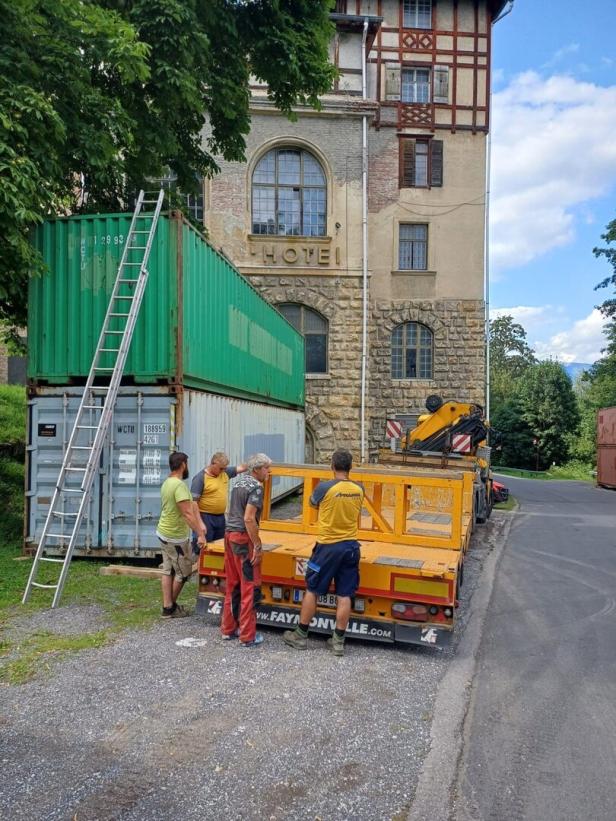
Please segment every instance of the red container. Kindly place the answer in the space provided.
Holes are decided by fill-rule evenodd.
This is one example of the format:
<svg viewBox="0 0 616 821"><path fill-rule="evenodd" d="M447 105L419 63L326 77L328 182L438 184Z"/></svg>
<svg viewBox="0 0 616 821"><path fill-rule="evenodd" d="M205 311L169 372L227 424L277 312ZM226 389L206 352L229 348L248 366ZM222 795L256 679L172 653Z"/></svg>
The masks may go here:
<svg viewBox="0 0 616 821"><path fill-rule="evenodd" d="M600 409L597 413L597 484L603 487L616 489L616 407Z"/></svg>

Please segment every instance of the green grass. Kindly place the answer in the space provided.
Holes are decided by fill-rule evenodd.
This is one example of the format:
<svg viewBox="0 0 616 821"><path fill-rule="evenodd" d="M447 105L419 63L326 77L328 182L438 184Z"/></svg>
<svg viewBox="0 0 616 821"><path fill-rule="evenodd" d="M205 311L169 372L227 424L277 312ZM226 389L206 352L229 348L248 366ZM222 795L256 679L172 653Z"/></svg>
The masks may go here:
<svg viewBox="0 0 616 821"><path fill-rule="evenodd" d="M76 635L59 635L46 632L38 632L21 641L12 643L4 639L0 644L0 657L10 654L10 658L0 662L0 680L10 684L19 684L48 669L50 660L84 649L101 646L115 640L123 630L148 628L160 618L161 595L159 579L142 579L125 576L99 576L99 570L106 562L89 559L73 559L61 602L62 606L79 605L97 605L102 609L101 617L106 626L97 631ZM21 602L32 560L15 560L22 555L17 544L0 548L0 577L4 583L0 589L0 628L6 628L15 618L50 607L53 591L33 591L27 604L22 606ZM51 570L42 572L41 581L55 582L60 565L51 565ZM187 584L181 597L189 602L196 594L194 580Z"/></svg>
<svg viewBox="0 0 616 821"><path fill-rule="evenodd" d="M577 461L572 461L561 466L554 466L545 471L534 471L523 469L495 466L493 468L494 473L507 476L536 479L539 480L574 480L579 481L594 482L594 474L590 465Z"/></svg>
<svg viewBox="0 0 616 821"><path fill-rule="evenodd" d="M19 444L25 442L26 413L26 396L24 387L11 385L0 385L0 444Z"/></svg>
<svg viewBox="0 0 616 821"><path fill-rule="evenodd" d="M517 501L514 496L509 495L507 501L495 504L493 507L494 510L510 511L515 509L517 506Z"/></svg>

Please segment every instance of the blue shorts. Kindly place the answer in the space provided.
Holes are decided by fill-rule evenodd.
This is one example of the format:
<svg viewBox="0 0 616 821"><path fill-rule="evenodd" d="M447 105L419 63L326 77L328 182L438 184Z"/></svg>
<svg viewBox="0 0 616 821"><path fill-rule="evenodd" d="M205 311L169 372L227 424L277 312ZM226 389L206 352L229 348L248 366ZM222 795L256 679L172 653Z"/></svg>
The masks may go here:
<svg viewBox="0 0 616 821"><path fill-rule="evenodd" d="M224 538L226 525L225 514L211 514L200 511L201 518L206 528L206 541L209 543L216 540ZM193 533L192 543L194 552L198 553L196 534Z"/></svg>
<svg viewBox="0 0 616 821"><path fill-rule="evenodd" d="M329 590L332 580L335 581L335 591L338 596L353 597L359 585L360 544L355 539L328 544L316 544L309 560L305 576L307 589L318 596L326 594Z"/></svg>

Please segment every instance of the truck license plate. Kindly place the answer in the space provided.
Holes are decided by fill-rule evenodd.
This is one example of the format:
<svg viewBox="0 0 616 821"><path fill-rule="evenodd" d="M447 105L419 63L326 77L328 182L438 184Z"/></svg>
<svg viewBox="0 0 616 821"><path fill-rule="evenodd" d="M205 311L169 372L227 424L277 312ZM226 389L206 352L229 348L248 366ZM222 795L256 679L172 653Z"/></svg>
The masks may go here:
<svg viewBox="0 0 616 821"><path fill-rule="evenodd" d="M326 594L318 597L318 605L323 607L336 608L337 604L337 599L336 595L332 594Z"/></svg>

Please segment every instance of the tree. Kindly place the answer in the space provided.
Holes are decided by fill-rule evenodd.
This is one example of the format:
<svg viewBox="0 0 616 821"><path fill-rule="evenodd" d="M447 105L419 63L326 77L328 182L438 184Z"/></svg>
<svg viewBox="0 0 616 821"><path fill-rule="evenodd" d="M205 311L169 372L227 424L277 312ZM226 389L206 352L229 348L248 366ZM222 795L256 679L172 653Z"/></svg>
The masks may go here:
<svg viewBox="0 0 616 821"><path fill-rule="evenodd" d="M522 410L522 415L537 441L539 467L544 470L554 462L561 464L568 459L571 436L578 430L579 414L572 384L562 365L554 361L543 361L526 370L518 383L518 394Z"/></svg>
<svg viewBox="0 0 616 821"><path fill-rule="evenodd" d="M524 417L521 402L516 398L511 398L496 408L491 418L491 424L496 431L502 435L493 455L493 463L504 467L513 467L535 469L535 452L533 444L534 434Z"/></svg>
<svg viewBox="0 0 616 821"><path fill-rule="evenodd" d="M28 276L41 272L42 262L28 242L29 229L50 214L122 208L145 180L171 169L184 192L194 191L196 175L207 176L217 172L215 154L230 160L243 160L249 124L250 75L267 83L269 100L290 117L295 104L319 105L319 95L331 88L335 70L327 59L332 30L328 15L330 0L79 0L0 0L2 27L0 38L0 320L24 325ZM201 139L207 117L208 137Z"/></svg>
<svg viewBox="0 0 616 821"><path fill-rule="evenodd" d="M606 242L608 247L594 247L593 254L598 258L604 256L612 267L612 274L604 279L594 287L596 291L613 285L616 294L616 247L610 247L612 243L616 243L616 220L612 220L606 227L606 232L600 236ZM616 354L616 331L613 326L616 326L616 298L607 298L601 305L597 306L601 312L607 319L611 320L612 328L611 343L612 347L611 352Z"/></svg>
<svg viewBox="0 0 616 821"><path fill-rule="evenodd" d="M490 352L490 389L491 405L495 408L504 403L511 392L513 384L525 373L528 368L537 362L533 351L526 341L526 332L522 325L513 321L512 315L505 315L490 321L489 330Z"/></svg>

